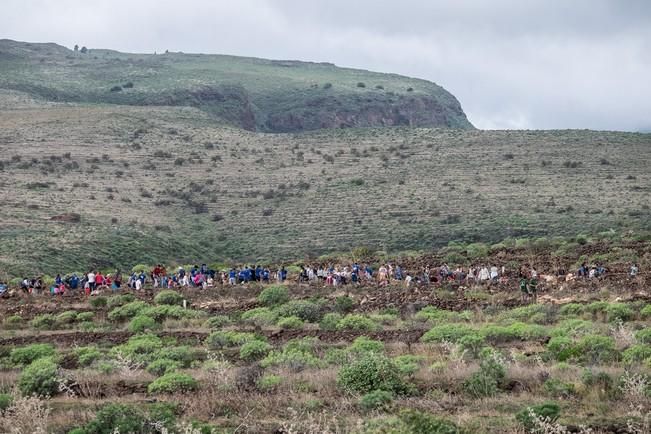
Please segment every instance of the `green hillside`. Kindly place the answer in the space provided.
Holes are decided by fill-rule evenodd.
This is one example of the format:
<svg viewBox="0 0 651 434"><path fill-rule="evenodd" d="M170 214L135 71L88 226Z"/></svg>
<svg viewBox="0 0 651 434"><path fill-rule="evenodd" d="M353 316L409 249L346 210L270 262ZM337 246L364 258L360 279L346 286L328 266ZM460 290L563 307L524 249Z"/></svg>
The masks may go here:
<svg viewBox="0 0 651 434"><path fill-rule="evenodd" d="M230 56L174 53L156 54L132 54L106 50L92 49L84 53L53 44L35 44L0 39L0 88L18 91L50 101L96 103L144 106L185 106L198 108L215 118L248 130L271 132L290 132L327 128L396 126L472 128L456 98L440 86L424 80L338 67L327 63L269 60Z"/></svg>
<svg viewBox="0 0 651 434"><path fill-rule="evenodd" d="M491 131L413 128L335 129L295 134L265 134L216 125L211 115L194 108L44 102L17 91L0 91L0 222L0 270L13 274L118 266L162 261L184 263L197 260L271 261L294 260L364 246L388 252L431 249L453 240L495 242L506 237L546 237L616 231L651 229L651 134L586 131ZM51 220L65 213L79 213L79 222Z"/></svg>

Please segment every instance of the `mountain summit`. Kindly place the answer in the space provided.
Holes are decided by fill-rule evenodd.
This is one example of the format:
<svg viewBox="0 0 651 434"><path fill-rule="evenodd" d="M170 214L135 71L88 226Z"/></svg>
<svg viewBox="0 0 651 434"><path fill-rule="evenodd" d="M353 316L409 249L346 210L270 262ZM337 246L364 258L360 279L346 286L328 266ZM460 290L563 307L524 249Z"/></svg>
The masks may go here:
<svg viewBox="0 0 651 434"><path fill-rule="evenodd" d="M53 43L33 43L19 42L0 39L0 88L21 91L49 101L97 103L144 106L183 106L196 107L229 124L252 131L271 132L294 132L327 128L395 126L462 128L473 129L456 98L442 87L429 81L401 76L340 67L333 64L214 55L176 53L152 54L133 54L101 49L69 49Z"/></svg>

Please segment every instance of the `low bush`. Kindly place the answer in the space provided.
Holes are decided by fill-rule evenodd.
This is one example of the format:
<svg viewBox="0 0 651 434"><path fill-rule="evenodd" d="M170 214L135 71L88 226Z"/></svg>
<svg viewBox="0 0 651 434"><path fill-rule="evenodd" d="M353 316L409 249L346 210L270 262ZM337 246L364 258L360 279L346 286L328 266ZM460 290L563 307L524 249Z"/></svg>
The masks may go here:
<svg viewBox="0 0 651 434"><path fill-rule="evenodd" d="M6 410L11 406L13 402L13 398L12 395L5 393L0 393L0 414Z"/></svg>
<svg viewBox="0 0 651 434"><path fill-rule="evenodd" d="M160 328L160 324L159 324L152 318L143 314L139 314L133 318L130 322L128 326L128 330L133 333L142 333L155 330Z"/></svg>
<svg viewBox="0 0 651 434"><path fill-rule="evenodd" d="M636 332L635 336L636 340L640 343L649 344L651 344L651 327L648 327Z"/></svg>
<svg viewBox="0 0 651 434"><path fill-rule="evenodd" d="M365 336L360 336L355 339L347 349L348 353L359 354L363 354L369 352L373 352L380 353L384 352L384 343L380 341L371 339Z"/></svg>
<svg viewBox="0 0 651 434"><path fill-rule="evenodd" d="M472 358L477 358L485 344L485 337L478 334L470 334L459 338L458 343L462 349L468 353Z"/></svg>
<svg viewBox="0 0 651 434"><path fill-rule="evenodd" d="M166 319L178 319L176 320L194 318L199 317L199 314L196 310L186 309L180 306L170 305L158 305L156 306L149 306L139 312L139 314L148 316L160 322L164 321Z"/></svg>
<svg viewBox="0 0 651 434"><path fill-rule="evenodd" d="M108 317L109 321L125 321L134 317L140 313L149 306L147 303L140 301L133 301L118 307L109 312Z"/></svg>
<svg viewBox="0 0 651 434"><path fill-rule="evenodd" d="M15 365L28 365L34 361L41 358L54 356L55 352L54 346L50 344L32 344L30 345L13 349L10 354L10 361Z"/></svg>
<svg viewBox="0 0 651 434"><path fill-rule="evenodd" d="M154 300L155 304L162 305L174 305L181 306L184 298L181 294L173 290L162 290L155 296Z"/></svg>
<svg viewBox="0 0 651 434"><path fill-rule="evenodd" d="M362 396L359 401L359 405L362 409L366 411L381 410L385 410L389 407L393 400L393 393L388 391L380 390L376 390L368 393Z"/></svg>
<svg viewBox="0 0 651 434"><path fill-rule="evenodd" d="M178 372L168 372L155 380L148 385L148 393L182 393L198 389L198 383L194 378L187 374Z"/></svg>
<svg viewBox="0 0 651 434"><path fill-rule="evenodd" d="M634 313L632 309L627 305L623 303L609 303L605 310L607 316L607 320L611 322L618 321L628 321L633 318Z"/></svg>
<svg viewBox="0 0 651 434"><path fill-rule="evenodd" d="M432 306L427 306L417 312L414 318L421 321L442 322L450 322L458 320L458 314L455 312L449 311Z"/></svg>
<svg viewBox="0 0 651 434"><path fill-rule="evenodd" d="M124 404L112 403L104 406L95 414L95 419L84 426L79 434L112 434L116 432L123 433L141 433L147 421L145 414L133 406Z"/></svg>
<svg viewBox="0 0 651 434"><path fill-rule="evenodd" d="M576 394L576 389L573 383L567 383L555 378L547 379L543 385L544 390L553 398L570 398Z"/></svg>
<svg viewBox="0 0 651 434"><path fill-rule="evenodd" d="M89 302L90 306L96 309L100 309L106 307L108 303L107 299L108 298L100 296L96 296L98 297L94 297L90 298Z"/></svg>
<svg viewBox="0 0 651 434"><path fill-rule="evenodd" d="M125 305L126 304L132 302L136 300L135 296L132 294L123 294L117 295L111 297L107 299L107 303L105 303L109 308L113 308ZM99 296L95 299L100 298Z"/></svg>
<svg viewBox="0 0 651 434"><path fill-rule="evenodd" d="M521 423L528 432L536 432L537 424L534 418L541 418L546 420L551 423L555 423L558 419L560 415L560 407L555 403L549 402L543 404L524 408L516 414L516 420Z"/></svg>
<svg viewBox="0 0 651 434"><path fill-rule="evenodd" d="M460 428L452 422L442 418L416 410L410 410L403 410L399 417L400 422L404 425L404 429L399 429L398 432L402 432L412 434L460 434L461 432Z"/></svg>
<svg viewBox="0 0 651 434"><path fill-rule="evenodd" d="M640 310L640 317L643 319L647 319L651 318L651 304L648 304Z"/></svg>
<svg viewBox="0 0 651 434"><path fill-rule="evenodd" d="M205 343L210 349L221 349L227 347L233 347L243 345L243 344L260 338L251 333L231 331L214 331L206 338Z"/></svg>
<svg viewBox="0 0 651 434"><path fill-rule="evenodd" d="M641 363L647 360L651 360L651 346L642 344L636 344L626 349L622 354L622 360L628 364Z"/></svg>
<svg viewBox="0 0 651 434"><path fill-rule="evenodd" d="M158 336L150 334L142 334L130 338L126 343L113 347L112 352L115 354L120 354L134 361L143 362L150 362L155 358L155 354L163 348L163 342Z"/></svg>
<svg viewBox="0 0 651 434"><path fill-rule="evenodd" d="M272 347L266 342L259 340L253 340L243 344L240 349L240 359L247 361L252 361L259 360L263 358L271 351Z"/></svg>
<svg viewBox="0 0 651 434"><path fill-rule="evenodd" d="M181 364L177 361L166 358L161 358L153 361L147 366L146 370L153 375L161 376L169 372L175 371L181 368Z"/></svg>
<svg viewBox="0 0 651 434"><path fill-rule="evenodd" d="M337 383L344 391L352 393L368 393L373 391L380 390L401 394L407 393L410 389L409 385L404 380L397 365L390 359L384 355L372 352L368 352L350 364L340 369L337 378Z"/></svg>
<svg viewBox="0 0 651 434"><path fill-rule="evenodd" d="M34 361L28 366L24 368L19 377L18 382L18 386L23 395L28 396L32 395L45 396L53 396L58 390L57 372L58 367L52 358L41 358Z"/></svg>
<svg viewBox="0 0 651 434"><path fill-rule="evenodd" d="M76 320L81 323L86 322L92 322L95 316L95 312L79 312L77 315Z"/></svg>
<svg viewBox="0 0 651 434"><path fill-rule="evenodd" d="M75 311L64 311L56 316L56 323L61 326L64 326L72 324L77 321L77 312Z"/></svg>
<svg viewBox="0 0 651 434"><path fill-rule="evenodd" d="M32 327L39 330L50 330L54 329L56 323L56 319L54 315L50 314L43 314L35 316L31 322Z"/></svg>
<svg viewBox="0 0 651 434"><path fill-rule="evenodd" d="M341 321L342 317L339 313L329 313L324 315L322 319L319 324L320 329L328 331L332 331L336 330L337 324Z"/></svg>
<svg viewBox="0 0 651 434"><path fill-rule="evenodd" d="M296 316L288 316L290 317L281 318L277 323L278 326L284 329L303 329L304 323L302 319Z"/></svg>
<svg viewBox="0 0 651 434"><path fill-rule="evenodd" d="M422 342L440 342L445 341L458 342L462 337L473 334L477 335L477 331L466 325L462 324L442 324L432 328L421 337Z"/></svg>
<svg viewBox="0 0 651 434"><path fill-rule="evenodd" d="M564 362L573 358L578 357L579 353L577 348L573 340L565 336L558 336L551 338L546 347L548 353L553 359Z"/></svg>
<svg viewBox="0 0 651 434"><path fill-rule="evenodd" d="M299 318L304 321L311 322L318 322L321 318L321 306L313 302L305 300L293 300L278 307L276 311L280 317L289 317L294 316Z"/></svg>
<svg viewBox="0 0 651 434"><path fill-rule="evenodd" d="M395 357L392 359L395 364L398 368L401 374L410 376L414 374L418 371L420 362L422 361L422 357L408 354Z"/></svg>
<svg viewBox="0 0 651 434"><path fill-rule="evenodd" d="M232 323L231 319L228 316L224 315L217 315L208 319L206 322L207 327L211 328L212 329L219 329Z"/></svg>
<svg viewBox="0 0 651 434"><path fill-rule="evenodd" d="M344 314L352 311L355 305L355 301L350 297L345 295L341 296L335 298L335 302L334 307L335 311L339 313Z"/></svg>
<svg viewBox="0 0 651 434"><path fill-rule="evenodd" d="M545 327L535 324L528 324L520 322L516 322L508 326L490 325L485 326L479 331L486 339L496 343L502 343L514 340L520 340L524 341L543 337L547 335Z"/></svg>
<svg viewBox="0 0 651 434"><path fill-rule="evenodd" d="M272 374L267 374L258 379L256 383L257 388L261 391L266 392L270 392L275 390L282 383L282 379L280 376Z"/></svg>
<svg viewBox="0 0 651 434"><path fill-rule="evenodd" d="M559 314L563 316L577 316L581 315L585 312L585 308L582 304L576 303L569 303L562 306L559 310Z"/></svg>
<svg viewBox="0 0 651 434"><path fill-rule="evenodd" d="M337 323L336 328L338 330L366 331L374 331L377 327L376 323L369 318L359 314L347 314Z"/></svg>
<svg viewBox="0 0 651 434"><path fill-rule="evenodd" d="M4 328L10 330L12 330L20 328L23 326L24 321L22 317L18 315L12 315L7 317L6 317L3 322Z"/></svg>
<svg viewBox="0 0 651 434"><path fill-rule="evenodd" d="M595 324L592 322L579 319L568 319L562 321L555 327L550 331L550 335L552 336L567 337L565 336L575 337L592 333L594 332Z"/></svg>
<svg viewBox="0 0 651 434"><path fill-rule="evenodd" d="M289 293L287 287L282 285L271 285L263 290L258 296L258 300L262 305L269 306L276 306L281 305L289 301Z"/></svg>
<svg viewBox="0 0 651 434"><path fill-rule="evenodd" d="M245 312L241 316L241 320L243 321L260 327L274 324L278 318L278 314L270 308L266 307L260 307L252 309Z"/></svg>
<svg viewBox="0 0 651 434"><path fill-rule="evenodd" d="M582 361L586 363L597 364L610 362L617 359L618 353L615 347L615 342L612 337L597 335L586 335L579 339L577 343L577 350Z"/></svg>
<svg viewBox="0 0 651 434"><path fill-rule="evenodd" d="M74 353L77 358L79 366L89 366L95 361L99 359L102 355L101 351L97 347L93 346L88 346L84 347L79 347L74 350Z"/></svg>
<svg viewBox="0 0 651 434"><path fill-rule="evenodd" d="M276 350L269 353L259 364L264 368L271 366L284 366L294 371L300 371L307 367L319 367L324 364L320 358L315 355L315 346L318 340L314 338L310 338L306 337L301 339L294 339L287 342L280 351Z"/></svg>

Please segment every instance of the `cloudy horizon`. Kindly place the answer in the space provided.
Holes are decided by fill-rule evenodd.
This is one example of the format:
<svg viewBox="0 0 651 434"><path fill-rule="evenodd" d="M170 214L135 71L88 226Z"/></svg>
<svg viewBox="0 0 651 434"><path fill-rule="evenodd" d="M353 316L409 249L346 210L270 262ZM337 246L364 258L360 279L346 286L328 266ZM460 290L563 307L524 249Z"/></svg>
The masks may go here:
<svg viewBox="0 0 651 434"><path fill-rule="evenodd" d="M70 47L76 44L129 52L177 51L330 62L340 66L401 74L433 81L457 96L471 123L481 129L546 129L585 128L603 130L651 131L651 86L647 84L651 71L651 1L577 0L572 2L533 0L525 3L517 0L475 1L427 1L405 0L398 6L393 2L356 1L242 0L236 2L197 0L176 1L72 0L5 0L0 8L0 38L34 42L54 42Z"/></svg>

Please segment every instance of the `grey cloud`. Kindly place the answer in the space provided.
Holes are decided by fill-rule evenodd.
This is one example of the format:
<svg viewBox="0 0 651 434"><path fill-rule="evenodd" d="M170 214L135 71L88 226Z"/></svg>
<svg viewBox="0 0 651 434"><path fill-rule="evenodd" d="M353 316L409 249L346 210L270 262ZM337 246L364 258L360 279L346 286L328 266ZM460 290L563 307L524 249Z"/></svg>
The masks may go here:
<svg viewBox="0 0 651 434"><path fill-rule="evenodd" d="M220 53L275 58L329 61L341 65L409 75L434 81L444 86L459 98L471 121L480 128L581 128L635 130L651 128L651 87L647 83L651 70L651 2L640 0L625 1L603 0L546 1L542 0L448 1L404 0L397 2L362 0L353 1L259 0L217 1L204 0L168 1L81 0L37 1L4 0L0 8L0 37L32 41L52 41L71 46L77 43L92 47L144 52L171 50L175 51Z"/></svg>

